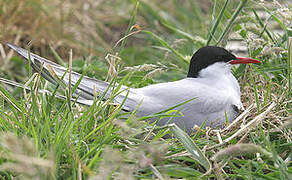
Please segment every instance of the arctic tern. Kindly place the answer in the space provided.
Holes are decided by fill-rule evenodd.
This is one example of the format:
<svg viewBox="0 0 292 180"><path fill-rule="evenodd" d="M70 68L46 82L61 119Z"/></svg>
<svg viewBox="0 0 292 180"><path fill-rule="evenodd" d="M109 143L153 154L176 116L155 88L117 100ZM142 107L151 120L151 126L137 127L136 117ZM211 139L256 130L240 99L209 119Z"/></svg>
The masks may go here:
<svg viewBox="0 0 292 180"><path fill-rule="evenodd" d="M124 100L123 110L128 111L132 111L137 108L137 116L141 117L151 115L162 111L169 108L177 106L175 109L180 112L176 117L164 118L157 122L158 125L164 125L168 123L174 123L185 130L190 133L195 124L199 126L206 122L205 126L222 126L226 121L230 122L238 115L239 111L244 109L240 96L240 88L238 82L231 72L232 65L237 64L260 63L261 61L249 58L236 57L224 48L213 46L205 46L196 51L191 59L188 73L186 78L177 81L155 84L140 88L131 88L124 86L120 87L124 91L115 97L115 103L122 103ZM41 73L43 77L52 83L57 84L56 78L52 75L52 72L60 78L64 75L63 80L68 86L69 82L69 75L66 73L67 69L57 64L35 54L31 53L24 49L8 43L8 45L26 59L31 60L31 65L34 70ZM108 88L109 83L85 76L84 75L74 94L79 96L78 102L89 105L93 103L96 92L100 95L104 94L105 99L110 95L112 88ZM71 85L74 86L82 76L76 72L72 72L71 77ZM155 118L150 121L155 121Z"/></svg>

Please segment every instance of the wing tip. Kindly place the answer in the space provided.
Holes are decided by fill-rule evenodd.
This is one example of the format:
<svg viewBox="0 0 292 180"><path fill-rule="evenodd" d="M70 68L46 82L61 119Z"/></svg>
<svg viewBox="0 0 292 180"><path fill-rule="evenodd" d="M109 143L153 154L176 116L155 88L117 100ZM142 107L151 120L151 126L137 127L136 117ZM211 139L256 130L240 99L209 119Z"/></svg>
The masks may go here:
<svg viewBox="0 0 292 180"><path fill-rule="evenodd" d="M11 43L7 42L6 45L15 50L17 49L17 46L16 46Z"/></svg>
<svg viewBox="0 0 292 180"><path fill-rule="evenodd" d="M8 46L15 51L20 55L24 57L25 59L29 59L29 53L30 55L29 51L26 50L11 43L8 42L6 43L7 45Z"/></svg>
<svg viewBox="0 0 292 180"><path fill-rule="evenodd" d="M15 51L22 55L21 53L20 53L23 49L11 43L8 42L6 43L8 47L9 47Z"/></svg>

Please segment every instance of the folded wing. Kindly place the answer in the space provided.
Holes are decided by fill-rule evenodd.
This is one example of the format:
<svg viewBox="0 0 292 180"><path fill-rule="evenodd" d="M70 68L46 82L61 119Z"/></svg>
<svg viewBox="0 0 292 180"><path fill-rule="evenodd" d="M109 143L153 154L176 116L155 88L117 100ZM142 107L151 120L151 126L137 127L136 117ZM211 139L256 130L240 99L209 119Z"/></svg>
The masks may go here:
<svg viewBox="0 0 292 180"><path fill-rule="evenodd" d="M68 85L69 83L69 76L67 72L67 69L55 63L37 55L33 53L31 53L24 49L16 46L12 44L8 43L7 45L17 52L19 54L25 58L31 61L31 65L34 70L41 73L42 76L47 80L56 85L59 84L60 78L64 82ZM71 85L73 86L82 78L78 86L73 95L77 97L78 96L86 100L94 100L95 91L99 97L99 95L104 95L104 100L108 98L112 91L115 86L109 88L109 83L88 77L80 74L76 72L72 71L71 76ZM123 85L120 90L125 91L120 93L115 99L117 103L122 103L125 97L130 95L126 92L130 89ZM132 106L137 105L136 100L131 98L127 100L131 105L131 107L124 106L124 109L128 111L134 108ZM51 70L56 75L59 79L57 79L52 75Z"/></svg>

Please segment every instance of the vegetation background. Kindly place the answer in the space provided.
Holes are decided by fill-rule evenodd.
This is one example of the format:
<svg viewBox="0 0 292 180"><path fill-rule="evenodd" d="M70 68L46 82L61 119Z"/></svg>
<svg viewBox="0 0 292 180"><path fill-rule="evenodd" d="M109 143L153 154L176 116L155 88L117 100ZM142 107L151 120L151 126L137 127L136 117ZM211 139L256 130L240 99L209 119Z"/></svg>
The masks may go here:
<svg viewBox="0 0 292 180"><path fill-rule="evenodd" d="M179 178L194 179L292 179L291 122L291 54L292 18L291 1L217 0L151 0L88 0L84 1L56 0L0 0L0 70L1 78L0 93L1 97L0 124L1 135L0 142L0 177L4 179L151 179L175 179ZM5 45L7 41L18 45L67 67L71 48L73 52L73 70L89 76L115 83L120 82L132 87L140 87L155 83L178 80L185 77L191 55L197 49L205 45L218 45L263 61L260 65L254 65L234 67L234 74L240 82L243 102L246 109L235 124L230 124L223 129L215 129L196 127L194 133L188 136L175 126L163 127L149 126L132 114L125 120L121 120L120 109L113 106L110 99L102 104L98 99L92 107L80 106L67 100L59 100L50 94L43 94L42 89L48 89L52 92L65 93L44 81L38 74L34 75L26 62ZM171 140L160 138L166 134L174 136ZM158 115L163 118L167 112Z"/></svg>

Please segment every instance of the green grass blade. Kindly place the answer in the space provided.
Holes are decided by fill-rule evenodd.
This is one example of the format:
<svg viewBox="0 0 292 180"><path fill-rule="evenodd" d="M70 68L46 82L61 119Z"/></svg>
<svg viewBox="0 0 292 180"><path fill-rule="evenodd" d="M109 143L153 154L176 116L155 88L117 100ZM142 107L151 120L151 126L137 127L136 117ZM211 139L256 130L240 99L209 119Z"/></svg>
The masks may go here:
<svg viewBox="0 0 292 180"><path fill-rule="evenodd" d="M191 0L189 1L191 4L194 16L200 25L201 25L203 24L201 7L200 8L199 3L200 2Z"/></svg>
<svg viewBox="0 0 292 180"><path fill-rule="evenodd" d="M27 113L24 108L20 105L16 99L1 86L3 85L0 85L0 96L1 96L8 102L16 109L20 112L22 112L26 114L27 114Z"/></svg>
<svg viewBox="0 0 292 180"><path fill-rule="evenodd" d="M176 27L172 26L169 24L162 22L163 25L173 31L187 39L192 41L195 42L200 43L198 44L202 45L206 44L203 42L206 41L202 38L198 36L197 37L190 34L181 30Z"/></svg>
<svg viewBox="0 0 292 180"><path fill-rule="evenodd" d="M162 46L163 46L167 48L172 52L179 58L184 62L189 63L189 60L187 59L180 53L170 46L167 42L157 35L152 32L144 30L141 32L143 32L150 35L160 42Z"/></svg>
<svg viewBox="0 0 292 180"><path fill-rule="evenodd" d="M264 33L265 31L268 36L273 42L275 45L276 42L270 32L270 31L267 30L267 23L265 26L261 19L258 15L256 11L253 9L252 10L255 16L257 21L263 29Z"/></svg>
<svg viewBox="0 0 292 180"><path fill-rule="evenodd" d="M63 60L51 45L50 48L50 49L54 56L55 56L56 60L58 63L59 64L64 67L68 67L67 66L66 64Z"/></svg>
<svg viewBox="0 0 292 180"><path fill-rule="evenodd" d="M253 79L252 71L251 73L250 71L249 76L252 81L252 85L254 90L254 94L256 99L257 108L257 112L260 113L260 107L258 94L257 89L254 78Z"/></svg>
<svg viewBox="0 0 292 180"><path fill-rule="evenodd" d="M188 135L176 125L174 124L169 125L169 126L171 130L175 136L175 137L179 139L179 141L183 144L186 149L194 158L196 160L205 168L208 173L211 169L211 164L207 158L205 156L200 149Z"/></svg>
<svg viewBox="0 0 292 180"><path fill-rule="evenodd" d="M235 20L238 16L241 11L247 2L247 0L242 0L241 2L232 16L227 25L223 31L223 32L219 38L216 44L218 44L222 41L226 34L228 34Z"/></svg>
<svg viewBox="0 0 292 180"><path fill-rule="evenodd" d="M135 22L137 14L138 8L140 3L139 0L136 0L136 1L131 17L129 22L128 27L125 33L124 37L125 37L130 33L131 29ZM124 38L122 41L121 46L119 51L123 50L126 44L127 40L127 38Z"/></svg>
<svg viewBox="0 0 292 180"><path fill-rule="evenodd" d="M291 99L291 93L292 95L291 88L291 80L292 82L291 78L292 74L291 72L292 60L292 37L289 37L288 42L288 57L287 68L288 74L287 72L288 86L287 95L287 99ZM291 107L290 105L289 109Z"/></svg>
<svg viewBox="0 0 292 180"><path fill-rule="evenodd" d="M220 11L218 16L216 20L208 34L206 46L210 45L211 40L214 38L214 34L224 14L225 8L226 10L227 5L229 2L229 0L226 0L221 10Z"/></svg>

